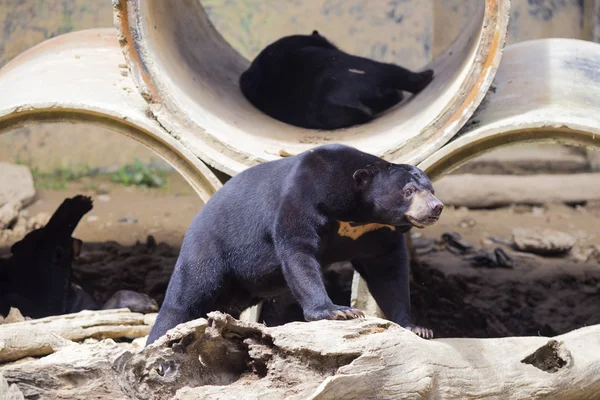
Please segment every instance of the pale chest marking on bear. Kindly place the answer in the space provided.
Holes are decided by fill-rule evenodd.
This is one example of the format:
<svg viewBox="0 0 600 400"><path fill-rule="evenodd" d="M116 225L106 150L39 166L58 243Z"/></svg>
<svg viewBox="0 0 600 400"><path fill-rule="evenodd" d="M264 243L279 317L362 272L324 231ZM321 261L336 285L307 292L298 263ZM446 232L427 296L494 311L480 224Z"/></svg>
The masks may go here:
<svg viewBox="0 0 600 400"><path fill-rule="evenodd" d="M356 240L363 235L369 232L385 228L395 231L397 229L391 225L372 223L362 225L358 225L354 226L352 222L338 221L339 225L338 231L338 235Z"/></svg>

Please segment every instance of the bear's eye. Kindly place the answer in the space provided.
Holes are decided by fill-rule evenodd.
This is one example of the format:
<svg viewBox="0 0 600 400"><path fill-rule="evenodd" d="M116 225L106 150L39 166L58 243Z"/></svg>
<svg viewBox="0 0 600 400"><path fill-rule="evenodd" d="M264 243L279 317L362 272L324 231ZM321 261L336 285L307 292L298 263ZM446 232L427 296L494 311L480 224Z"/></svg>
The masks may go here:
<svg viewBox="0 0 600 400"><path fill-rule="evenodd" d="M405 190L405 196L407 197L411 196L414 192L414 189L410 188Z"/></svg>

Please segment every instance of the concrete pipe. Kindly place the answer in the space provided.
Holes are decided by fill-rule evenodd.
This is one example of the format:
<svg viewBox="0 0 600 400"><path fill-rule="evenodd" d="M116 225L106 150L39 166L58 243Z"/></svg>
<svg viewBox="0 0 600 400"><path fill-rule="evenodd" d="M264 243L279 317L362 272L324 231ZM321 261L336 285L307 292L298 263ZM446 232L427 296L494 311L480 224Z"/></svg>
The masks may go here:
<svg viewBox="0 0 600 400"><path fill-rule="evenodd" d="M277 121L259 112L243 96L238 86L238 78L250 63L225 41L210 22L199 0L188 1L136 0L113 0L115 23L119 31L119 40L137 86L162 126L208 164L232 176L248 167L289 154L295 154L321 144L332 142L345 143L394 162L418 163L446 143L462 126L476 109L492 81L500 60L506 34L510 0L480 0L474 14L455 41L427 66L435 70L436 78L425 90L368 124L335 131L320 131L297 128Z"/></svg>
<svg viewBox="0 0 600 400"><path fill-rule="evenodd" d="M220 182L204 163L188 149L181 141L167 133L158 123L129 76L123 55L116 38L117 33L114 28L85 30L59 36L44 42L18 56L0 70L0 134L8 130L30 125L49 122L91 123L103 126L140 142L155 152L178 171L194 189L205 203L220 186Z"/></svg>
<svg viewBox="0 0 600 400"><path fill-rule="evenodd" d="M492 86L478 109L455 138L418 165L434 180L438 179L477 157L498 148L528 142L543 142L569 144L590 147L600 147L600 139L600 44L583 40L554 38L527 41L508 46Z"/></svg>
<svg viewBox="0 0 600 400"><path fill-rule="evenodd" d="M492 87L475 113L455 138L418 165L434 181L451 172L474 158L499 148L529 142L543 142L567 144L600 148L600 69L600 44L574 39L539 39L507 46ZM353 282L352 297L353 305L371 314L382 316L363 279L355 273Z"/></svg>

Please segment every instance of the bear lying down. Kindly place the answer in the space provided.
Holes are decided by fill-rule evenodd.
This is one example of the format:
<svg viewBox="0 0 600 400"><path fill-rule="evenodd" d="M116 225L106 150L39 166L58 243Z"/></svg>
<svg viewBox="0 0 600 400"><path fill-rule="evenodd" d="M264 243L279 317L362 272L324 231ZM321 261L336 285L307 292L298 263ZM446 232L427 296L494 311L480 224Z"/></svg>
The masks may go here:
<svg viewBox="0 0 600 400"><path fill-rule="evenodd" d="M307 321L323 319L349 319L364 316L359 310L334 304L327 295L320 270L333 262L349 261L365 280L371 293L387 318L424 338L432 338L431 330L413 324L410 317L409 272L407 253L403 234L413 227L421 228L436 223L444 206L435 196L430 180L421 170L411 165L394 164L347 146L334 144L321 146L294 156L254 166L232 178L211 198L192 222L187 232L160 311L148 339L149 344L180 323L205 316L210 311L218 310L239 317L240 312L264 299L275 297L289 290L298 302Z"/></svg>

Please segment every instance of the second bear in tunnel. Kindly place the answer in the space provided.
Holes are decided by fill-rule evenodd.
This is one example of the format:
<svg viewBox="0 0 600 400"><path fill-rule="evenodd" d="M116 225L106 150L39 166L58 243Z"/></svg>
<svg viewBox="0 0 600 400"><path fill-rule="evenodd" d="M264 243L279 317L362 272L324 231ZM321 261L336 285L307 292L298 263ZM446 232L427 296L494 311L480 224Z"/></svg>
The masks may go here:
<svg viewBox="0 0 600 400"><path fill-rule="evenodd" d="M384 111L399 103L402 99L402 91L417 93L427 86L433 78L434 72L430 69L417 73L397 65L380 62L348 54L339 49L322 36L316 30L310 35L293 35L282 38L268 46L257 56L250 66L241 76L239 82L243 94L256 108L275 119L295 126L312 129L331 130L349 127L371 121Z"/></svg>

